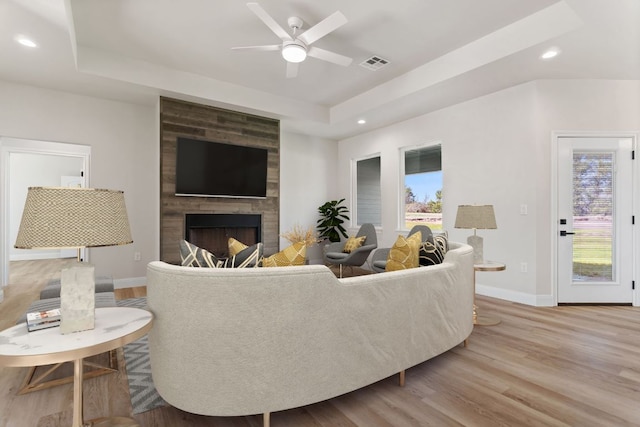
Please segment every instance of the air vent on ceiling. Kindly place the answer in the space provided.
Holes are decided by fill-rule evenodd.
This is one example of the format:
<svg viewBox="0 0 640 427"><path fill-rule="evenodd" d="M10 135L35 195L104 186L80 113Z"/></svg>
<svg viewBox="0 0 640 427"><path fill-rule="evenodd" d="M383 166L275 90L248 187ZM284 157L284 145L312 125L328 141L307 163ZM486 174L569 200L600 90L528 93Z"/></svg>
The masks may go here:
<svg viewBox="0 0 640 427"><path fill-rule="evenodd" d="M378 56L372 56L366 60L361 63L360 62L360 66L370 70L375 71L389 64L389 61Z"/></svg>

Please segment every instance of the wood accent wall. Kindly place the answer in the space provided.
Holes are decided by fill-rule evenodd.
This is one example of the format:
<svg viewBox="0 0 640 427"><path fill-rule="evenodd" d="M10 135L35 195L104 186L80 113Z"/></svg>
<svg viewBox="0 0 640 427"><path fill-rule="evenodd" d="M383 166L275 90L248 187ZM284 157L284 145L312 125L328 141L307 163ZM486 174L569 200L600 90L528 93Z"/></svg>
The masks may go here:
<svg viewBox="0 0 640 427"><path fill-rule="evenodd" d="M279 250L279 213L280 125L278 120L162 97L160 101L160 172L161 176L160 195L160 259L166 262L180 264L179 243L184 237L184 221L186 213L262 214L262 238L265 254L269 255ZM268 149L267 195L266 199L219 198L175 196L175 178L176 146L177 137L185 137Z"/></svg>

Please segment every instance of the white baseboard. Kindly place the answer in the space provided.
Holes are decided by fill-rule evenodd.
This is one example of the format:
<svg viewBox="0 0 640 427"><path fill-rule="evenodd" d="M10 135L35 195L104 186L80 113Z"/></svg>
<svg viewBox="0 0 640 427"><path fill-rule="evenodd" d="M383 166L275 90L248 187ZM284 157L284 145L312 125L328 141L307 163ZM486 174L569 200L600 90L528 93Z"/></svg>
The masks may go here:
<svg viewBox="0 0 640 427"><path fill-rule="evenodd" d="M488 286L480 284L476 284L476 293L480 295L496 298L528 305L544 307L555 306L553 295L537 295Z"/></svg>

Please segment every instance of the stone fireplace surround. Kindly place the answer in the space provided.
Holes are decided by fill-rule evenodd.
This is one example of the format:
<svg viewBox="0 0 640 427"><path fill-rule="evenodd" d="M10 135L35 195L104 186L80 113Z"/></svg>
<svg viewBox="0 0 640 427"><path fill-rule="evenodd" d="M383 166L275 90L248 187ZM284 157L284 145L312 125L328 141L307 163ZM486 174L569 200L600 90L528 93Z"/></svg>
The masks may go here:
<svg viewBox="0 0 640 427"><path fill-rule="evenodd" d="M160 207L160 260L175 264L180 264L179 242L186 237L186 214L259 215L261 236L257 234L264 246L265 256L279 251L279 221L280 129L278 120L162 97L160 101L160 178L161 182ZM263 199L245 199L210 197L195 197L175 196L175 169L176 141L178 137L183 137L264 148L268 149L267 197ZM242 243L252 244L239 238ZM244 227L236 227L239 231ZM227 234L230 228L226 226Z"/></svg>

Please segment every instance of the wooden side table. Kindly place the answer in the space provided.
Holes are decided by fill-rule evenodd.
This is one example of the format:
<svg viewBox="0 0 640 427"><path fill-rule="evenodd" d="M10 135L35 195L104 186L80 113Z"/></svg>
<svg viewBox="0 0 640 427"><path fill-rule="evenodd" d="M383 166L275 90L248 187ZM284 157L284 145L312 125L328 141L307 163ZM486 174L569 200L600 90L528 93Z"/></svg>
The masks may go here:
<svg viewBox="0 0 640 427"><path fill-rule="evenodd" d="M153 315L148 311L136 308L124 307L95 308L95 329L63 335L57 327L30 332L27 331L26 323L22 323L0 332L0 366L15 367L28 367L36 365L46 365L70 361L74 361L74 386L73 419L72 427L95 426L138 426L135 420L123 417L101 418L87 422L83 421L83 358L102 353L121 347L144 336L152 327Z"/></svg>
<svg viewBox="0 0 640 427"><path fill-rule="evenodd" d="M476 272L481 271L485 272L498 271L502 271L506 269L506 265L504 263L489 261L485 261L481 263L474 264L474 299L475 297ZM499 324L501 320L495 317L487 316L482 316L477 314L477 306L474 301L473 312L473 321L474 325L485 326L493 326Z"/></svg>

